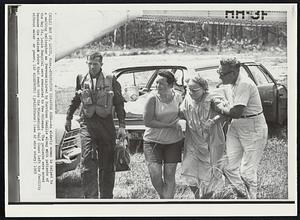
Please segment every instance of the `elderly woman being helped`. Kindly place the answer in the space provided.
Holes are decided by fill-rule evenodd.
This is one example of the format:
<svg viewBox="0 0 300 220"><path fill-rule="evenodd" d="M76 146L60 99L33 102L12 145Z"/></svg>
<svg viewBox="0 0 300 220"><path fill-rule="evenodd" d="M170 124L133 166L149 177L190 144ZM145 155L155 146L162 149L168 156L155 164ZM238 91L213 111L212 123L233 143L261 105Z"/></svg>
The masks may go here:
<svg viewBox="0 0 300 220"><path fill-rule="evenodd" d="M214 105L223 103L224 105L228 104L225 98L224 92L219 92L223 89L216 90L213 94L208 92L208 82L200 76L196 75L187 80L188 84L187 85L188 92L180 108L181 112L186 120L186 134L184 145L184 151L182 165L182 174L193 192L196 199L201 198L211 198L216 190L224 185L222 170L224 161L225 139L222 127L225 118L217 114L214 110Z"/></svg>
<svg viewBox="0 0 300 220"><path fill-rule="evenodd" d="M175 190L175 175L177 163L181 161L181 156L183 140L183 133L179 123L179 107L182 100L182 96L173 90L173 85L175 81L174 75L168 71L159 72L156 81L157 86L157 90L151 93L145 105L144 118L146 129L144 135L144 152L148 167L152 183L158 194L161 199L170 199L174 198Z"/></svg>

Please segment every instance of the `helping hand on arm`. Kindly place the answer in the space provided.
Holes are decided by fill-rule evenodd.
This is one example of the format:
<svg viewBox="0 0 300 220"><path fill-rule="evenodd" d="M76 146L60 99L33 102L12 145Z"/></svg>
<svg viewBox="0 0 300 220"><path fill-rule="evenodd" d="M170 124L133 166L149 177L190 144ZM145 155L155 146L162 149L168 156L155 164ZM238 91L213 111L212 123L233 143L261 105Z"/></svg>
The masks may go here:
<svg viewBox="0 0 300 220"><path fill-rule="evenodd" d="M237 119L241 117L244 111L245 107L246 106L241 105L237 105L230 108L229 106L223 106L220 104L216 106L216 111L221 114L226 116L230 116L229 117Z"/></svg>

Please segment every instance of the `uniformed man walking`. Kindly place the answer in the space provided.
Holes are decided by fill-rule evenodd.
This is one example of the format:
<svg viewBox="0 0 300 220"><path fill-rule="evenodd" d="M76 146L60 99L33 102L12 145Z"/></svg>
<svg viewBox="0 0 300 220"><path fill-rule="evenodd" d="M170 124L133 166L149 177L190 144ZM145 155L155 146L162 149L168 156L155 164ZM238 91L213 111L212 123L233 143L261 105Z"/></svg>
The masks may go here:
<svg viewBox="0 0 300 220"><path fill-rule="evenodd" d="M78 74L76 81L76 92L68 109L65 127L67 131L71 131L71 122L74 112L82 102L81 115L80 133L82 149L81 172L82 185L85 198L98 198L98 188L100 191L100 198L113 198L113 192L115 177L113 165L115 143L116 139L116 133L113 121L112 111L113 105L119 121L118 137L125 138L125 121L124 100L121 93L121 86L113 75L105 75L102 71L102 57L100 53L96 52L87 57L87 63L89 70L88 74Z"/></svg>
<svg viewBox="0 0 300 220"><path fill-rule="evenodd" d="M264 115L259 92L254 82L247 76L240 75L240 63L235 59L224 59L220 61L220 66L218 72L223 83L224 84L232 84L233 99L233 103L231 107L227 107L219 105L217 108L220 113L231 117L232 119L228 129L226 141L226 146L228 158L228 164L224 171L225 175L234 187L239 198L245 198L256 199L257 191L257 170L259 162L262 156L265 145L266 147L268 130Z"/></svg>

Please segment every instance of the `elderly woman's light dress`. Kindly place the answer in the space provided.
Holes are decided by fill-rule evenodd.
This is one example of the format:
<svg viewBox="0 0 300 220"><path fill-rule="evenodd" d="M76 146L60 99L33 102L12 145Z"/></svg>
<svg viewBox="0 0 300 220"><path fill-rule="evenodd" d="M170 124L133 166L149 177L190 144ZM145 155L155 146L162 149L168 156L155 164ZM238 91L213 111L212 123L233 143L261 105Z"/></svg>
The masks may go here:
<svg viewBox="0 0 300 220"><path fill-rule="evenodd" d="M215 112L213 106L220 103L225 105L228 104L225 98L223 89L219 89L211 93L208 92L208 85L206 80L198 76L191 78L188 82L188 92L181 106L181 112L186 120L186 129L183 158L182 163L182 175L193 192L196 198L211 198L216 190L224 186L224 179L222 169L225 162L224 151L225 153L225 137L223 131L224 118L223 118Z"/></svg>

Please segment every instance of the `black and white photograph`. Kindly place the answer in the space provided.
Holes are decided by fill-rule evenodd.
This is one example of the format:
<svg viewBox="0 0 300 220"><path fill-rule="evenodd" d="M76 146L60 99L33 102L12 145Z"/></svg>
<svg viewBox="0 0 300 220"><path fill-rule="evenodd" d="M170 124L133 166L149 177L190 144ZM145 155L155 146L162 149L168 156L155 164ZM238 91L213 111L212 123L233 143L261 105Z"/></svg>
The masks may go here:
<svg viewBox="0 0 300 220"><path fill-rule="evenodd" d="M84 216L86 209L70 208L75 204L87 204L100 206L93 216L119 216L123 211L127 217L136 205L144 205L146 215L164 216L239 215L285 215L284 205L291 205L285 210L290 215L296 215L296 202L297 196L296 131L296 50L297 40L291 29L296 27L297 9L296 4L205 4L115 5L6 5L9 65L7 69L19 77L10 76L8 83L8 116L15 119L8 123L10 137L17 132L19 140L8 142L7 150L8 178L8 205L37 204L52 204L62 212ZM253 211L240 209L235 205L253 206ZM167 208L157 209L157 214L148 211L162 205ZM130 206L115 213L115 208L123 205ZM204 210L200 207L213 207L216 211ZM274 205L282 205L283 209L276 209ZM11 161L17 153L18 161ZM224 210L228 204L232 210ZM60 203L71 207L60 207ZM17 121L12 114L18 114ZM137 215L143 215L142 208Z"/></svg>

